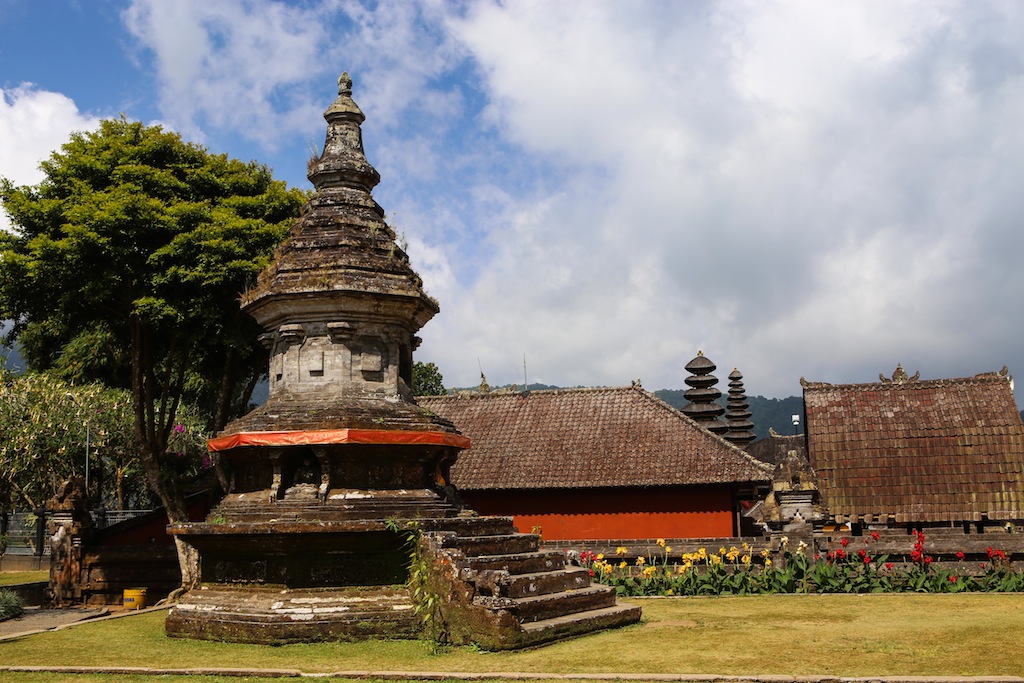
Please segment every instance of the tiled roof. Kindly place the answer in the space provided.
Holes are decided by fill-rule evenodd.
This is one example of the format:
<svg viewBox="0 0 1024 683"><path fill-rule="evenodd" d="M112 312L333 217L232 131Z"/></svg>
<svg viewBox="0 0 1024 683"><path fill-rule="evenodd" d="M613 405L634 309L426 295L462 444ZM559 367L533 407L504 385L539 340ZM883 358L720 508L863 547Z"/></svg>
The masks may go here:
<svg viewBox="0 0 1024 683"><path fill-rule="evenodd" d="M416 398L420 405L450 420L472 442L469 450L462 452L452 472L454 483L463 490L619 487L704 484L767 481L771 470L739 449L700 427L677 410L640 387L576 389Z"/></svg>
<svg viewBox="0 0 1024 683"><path fill-rule="evenodd" d="M829 511L839 520L895 517L895 522L979 521L984 517L997 520L1024 518L1024 430L1006 372L959 379L842 385L803 382L809 457Z"/></svg>

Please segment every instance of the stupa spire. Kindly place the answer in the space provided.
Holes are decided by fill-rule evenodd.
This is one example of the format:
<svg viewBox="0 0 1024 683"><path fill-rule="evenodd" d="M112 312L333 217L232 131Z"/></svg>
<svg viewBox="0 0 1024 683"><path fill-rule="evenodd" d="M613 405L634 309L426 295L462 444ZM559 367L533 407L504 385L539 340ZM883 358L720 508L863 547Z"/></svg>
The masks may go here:
<svg viewBox="0 0 1024 683"><path fill-rule="evenodd" d="M308 169L308 177L318 191L336 187L350 187L368 192L379 183L381 177L365 157L362 140L361 125L366 118L352 97L352 81L346 71L338 78L338 97L323 113L328 125L323 152L318 159L311 159Z"/></svg>

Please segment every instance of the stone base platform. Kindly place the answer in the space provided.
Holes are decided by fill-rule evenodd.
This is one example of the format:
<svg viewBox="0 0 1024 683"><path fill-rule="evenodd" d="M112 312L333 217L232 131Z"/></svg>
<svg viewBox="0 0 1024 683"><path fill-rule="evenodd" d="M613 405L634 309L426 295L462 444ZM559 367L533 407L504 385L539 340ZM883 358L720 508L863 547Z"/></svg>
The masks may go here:
<svg viewBox="0 0 1024 683"><path fill-rule="evenodd" d="M411 595L404 587L370 587L287 589L264 587L211 587L192 590L170 610L165 623L167 636L235 642L267 644L354 640L370 638L417 638L421 630L421 620L415 613Z"/></svg>

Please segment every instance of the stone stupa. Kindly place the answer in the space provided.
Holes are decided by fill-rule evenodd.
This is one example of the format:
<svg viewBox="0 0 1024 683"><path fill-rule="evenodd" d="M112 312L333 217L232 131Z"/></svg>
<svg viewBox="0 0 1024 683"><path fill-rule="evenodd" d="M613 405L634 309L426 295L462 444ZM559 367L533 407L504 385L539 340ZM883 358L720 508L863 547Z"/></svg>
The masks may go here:
<svg viewBox="0 0 1024 683"><path fill-rule="evenodd" d="M323 154L309 164L309 178L317 190L255 286L242 296L242 306L265 330L262 339L270 352L270 394L265 404L230 424L208 444L222 461L231 490L204 522L174 525L170 532L198 552L201 583L187 592L167 615L166 630L172 636L270 643L377 637L418 637L424 621L407 586L409 551L395 526L413 521L421 534L420 547L431 568L431 588L441 596L439 614L452 642L477 642L491 650L522 646L639 620L639 608L616 604L613 590L591 584L585 571L565 566L562 553L540 550L538 536L518 533L507 518L484 518L462 508L448 470L469 442L452 423L417 406L411 392L416 332L440 310L427 293L370 192L381 178L364 156L361 133L364 116L351 97L352 81L343 73L337 98L324 114L328 126Z"/></svg>

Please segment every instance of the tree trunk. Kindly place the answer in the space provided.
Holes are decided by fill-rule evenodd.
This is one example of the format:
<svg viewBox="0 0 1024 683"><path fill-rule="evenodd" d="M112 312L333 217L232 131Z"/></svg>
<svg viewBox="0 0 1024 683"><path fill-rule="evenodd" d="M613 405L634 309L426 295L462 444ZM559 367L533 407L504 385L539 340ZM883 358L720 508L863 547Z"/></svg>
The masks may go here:
<svg viewBox="0 0 1024 683"><path fill-rule="evenodd" d="M173 421L173 415L160 414L159 419L153 404L155 375L147 351L149 329L136 317L132 317L131 352L133 406L135 415L135 435L140 459L149 485L157 495L166 513L170 525L189 522L183 494L178 478L174 473L163 467L166 451L166 442L169 431L165 424ZM170 595L174 599L183 592L199 584L198 559L194 550L175 537L175 543L182 579L181 587ZM162 402L166 407L168 393L163 392Z"/></svg>

